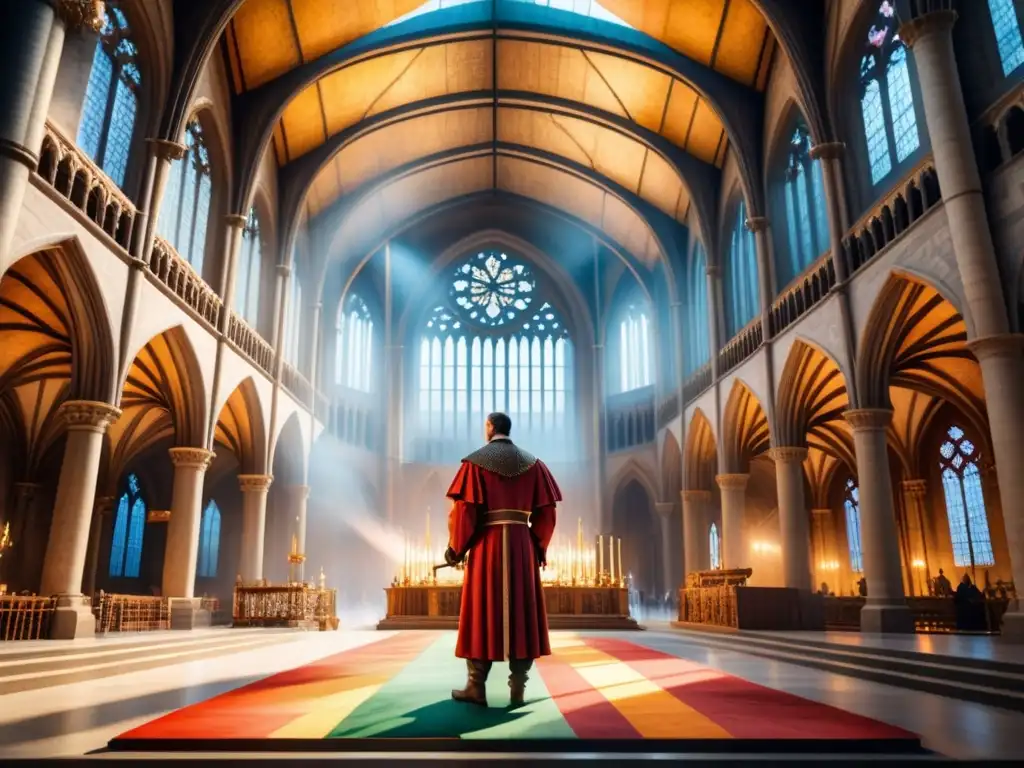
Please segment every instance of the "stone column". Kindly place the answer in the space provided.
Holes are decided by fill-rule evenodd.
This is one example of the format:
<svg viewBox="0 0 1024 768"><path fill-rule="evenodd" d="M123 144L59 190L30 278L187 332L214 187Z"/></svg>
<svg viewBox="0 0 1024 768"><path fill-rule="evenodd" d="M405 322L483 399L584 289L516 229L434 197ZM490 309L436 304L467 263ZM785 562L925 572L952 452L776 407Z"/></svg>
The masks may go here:
<svg viewBox="0 0 1024 768"><path fill-rule="evenodd" d="M200 602L194 595L201 516L201 507L205 473L215 454L203 448L177 447L169 450L174 469L171 513L168 525L162 582L162 594L171 600L171 629L189 629L209 622L209 616L200 615Z"/></svg>
<svg viewBox="0 0 1024 768"><path fill-rule="evenodd" d="M706 548L703 544L707 537L705 525L707 518L707 510L711 502L711 492L704 490L685 490L681 492L682 499L684 559L684 585L687 577L690 573L707 569L709 565L706 554Z"/></svg>
<svg viewBox="0 0 1024 768"><path fill-rule="evenodd" d="M676 505L672 502L655 502L655 508L660 526L661 538L661 557L663 565L663 592L671 593L674 588L672 574L671 517L675 510Z"/></svg>
<svg viewBox="0 0 1024 768"><path fill-rule="evenodd" d="M187 152L187 147L179 143L162 139L147 139L149 150L149 162L145 192L145 207L139 211L144 220L135 222L134 236L139 239L134 254L148 264L157 231L160 216L164 201L164 195L169 177L172 163L183 158Z"/></svg>
<svg viewBox="0 0 1024 768"><path fill-rule="evenodd" d="M745 567L748 557L744 544L743 528L745 512L746 490L749 479L749 474L725 474L715 477L721 492L722 515L721 546L721 564L723 569L732 569Z"/></svg>
<svg viewBox="0 0 1024 768"><path fill-rule="evenodd" d="M967 345L981 364L995 462L1000 471L1000 496L1006 524L1007 539L1015 584L1024 584L1024 513L1019 500L1024 497L1024 429L1024 390L1020 383L1024 378L1024 337L1011 333L1004 292L993 243L952 41L952 28L958 16L953 10L927 11L935 4L919 4L920 13L899 28L900 35L914 53L927 126L954 251L965 294L968 313L974 321L974 335ZM1024 641L1024 607L1019 602L1004 615L1002 638Z"/></svg>
<svg viewBox="0 0 1024 768"><path fill-rule="evenodd" d="M53 2L49 0L22 0L0 3L0 26L12 32L5 39L4 74L0 79L0 276L4 273L12 257L11 248L30 174L37 169L47 116L64 44L65 30L86 27L99 30L101 21L94 4L81 2Z"/></svg>
<svg viewBox="0 0 1024 768"><path fill-rule="evenodd" d="M241 554L239 572L243 583L249 584L258 582L264 578L264 549L268 492L273 479L272 475L239 475L238 479L243 498L243 524Z"/></svg>
<svg viewBox="0 0 1024 768"><path fill-rule="evenodd" d="M60 408L60 414L66 422L68 432L43 568L40 595L57 595L58 605L51 624L51 638L68 639L95 633L95 624L88 597L82 596L82 584L104 435L107 427L121 415L119 410L105 403L84 401L67 401Z"/></svg>
<svg viewBox="0 0 1024 768"><path fill-rule="evenodd" d="M721 332L723 320L723 298L721 288L721 269L716 265L708 264L706 268L710 342L710 364L712 375L712 381L717 381L719 377L719 354L722 345L721 338ZM681 403L680 409L681 415L685 417L685 404Z"/></svg>
<svg viewBox="0 0 1024 768"><path fill-rule="evenodd" d="M811 592L811 572L808 510L805 504L803 463L807 456L807 449L800 447L778 447L770 449L770 456L775 461L779 512L779 523L783 570L784 586Z"/></svg>
<svg viewBox="0 0 1024 768"><path fill-rule="evenodd" d="M116 496L103 496L96 499L95 510L91 525L83 589L84 594L91 597L96 591L96 586L102 538L106 518L112 513L116 499Z"/></svg>
<svg viewBox="0 0 1024 768"><path fill-rule="evenodd" d="M925 504L927 496L927 482L922 479L911 479L900 482L906 512L907 530L910 546L910 561L907 565L910 570L910 584L923 595L928 595L927 580L932 574L926 526L926 516ZM914 568L914 560L923 562L923 574Z"/></svg>
<svg viewBox="0 0 1024 768"><path fill-rule="evenodd" d="M844 412L844 417L853 428L857 465L862 553L868 592L867 602L861 612L861 632L914 632L914 621L905 599L899 543L899 533L896 525L890 467L887 446L887 431L893 412L886 409L858 409Z"/></svg>

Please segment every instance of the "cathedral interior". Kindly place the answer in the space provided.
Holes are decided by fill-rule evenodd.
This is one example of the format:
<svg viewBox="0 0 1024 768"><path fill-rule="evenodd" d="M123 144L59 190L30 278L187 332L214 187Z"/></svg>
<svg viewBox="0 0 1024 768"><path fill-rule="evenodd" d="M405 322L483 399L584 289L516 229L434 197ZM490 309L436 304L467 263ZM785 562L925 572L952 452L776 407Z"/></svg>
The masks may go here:
<svg viewBox="0 0 1024 768"><path fill-rule="evenodd" d="M1024 333L1024 160L1024 2L1013 0L10 0L0 5L0 756L10 760L121 754L144 762L190 742L203 760L234 752L355 749L368 733L382 762L405 737L498 745L488 760L534 750L602 752L602 728L613 752L810 754L821 760L918 751L955 759L1024 759ZM465 673L452 657L459 588L444 564L450 481L495 411L511 416L511 440L547 463L563 493L544 579L554 655L538 662L525 712L460 726L447 691ZM288 717L247 688L260 682L293 691ZM408 715L382 725L382 709L431 686ZM287 683L301 669L321 670L319 683Z"/></svg>

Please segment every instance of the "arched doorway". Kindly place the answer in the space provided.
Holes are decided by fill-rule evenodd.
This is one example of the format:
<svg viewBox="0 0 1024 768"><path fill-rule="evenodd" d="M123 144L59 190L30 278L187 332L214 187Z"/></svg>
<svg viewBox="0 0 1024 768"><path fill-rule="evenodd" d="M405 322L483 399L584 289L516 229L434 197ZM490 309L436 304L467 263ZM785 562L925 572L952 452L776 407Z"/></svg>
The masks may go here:
<svg viewBox="0 0 1024 768"><path fill-rule="evenodd" d="M616 491L613 501L613 536L622 539L622 564L624 572L632 577L633 588L642 594L644 599L660 595L663 583L662 570L661 531L655 518L650 494L641 482L634 478L625 483Z"/></svg>

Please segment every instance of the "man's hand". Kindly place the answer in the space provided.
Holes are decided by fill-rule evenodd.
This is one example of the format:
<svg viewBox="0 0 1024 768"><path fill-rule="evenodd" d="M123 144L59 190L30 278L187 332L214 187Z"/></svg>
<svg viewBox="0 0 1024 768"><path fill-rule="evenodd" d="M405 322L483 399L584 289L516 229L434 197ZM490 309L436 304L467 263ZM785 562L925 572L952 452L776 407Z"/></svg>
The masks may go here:
<svg viewBox="0 0 1024 768"><path fill-rule="evenodd" d="M447 565L454 568L462 562L462 558L460 558L453 548L449 546L444 553L444 558Z"/></svg>
<svg viewBox="0 0 1024 768"><path fill-rule="evenodd" d="M537 561L540 568L546 567L546 551L534 540L534 547Z"/></svg>

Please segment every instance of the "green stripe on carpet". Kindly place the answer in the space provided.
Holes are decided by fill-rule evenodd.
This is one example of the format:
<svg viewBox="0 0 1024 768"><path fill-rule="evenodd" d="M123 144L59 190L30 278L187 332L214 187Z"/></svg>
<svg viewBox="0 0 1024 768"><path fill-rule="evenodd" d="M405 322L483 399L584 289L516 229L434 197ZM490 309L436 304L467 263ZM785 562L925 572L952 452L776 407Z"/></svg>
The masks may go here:
<svg viewBox="0 0 1024 768"><path fill-rule="evenodd" d="M451 688L462 688L466 679L466 662L454 657L456 634L447 632L337 725L326 738L363 738L506 739L575 739L575 734L566 722L535 669L527 686L527 700L524 706L515 710L508 710L508 664L494 663L487 685L488 708L453 701L450 697Z"/></svg>

